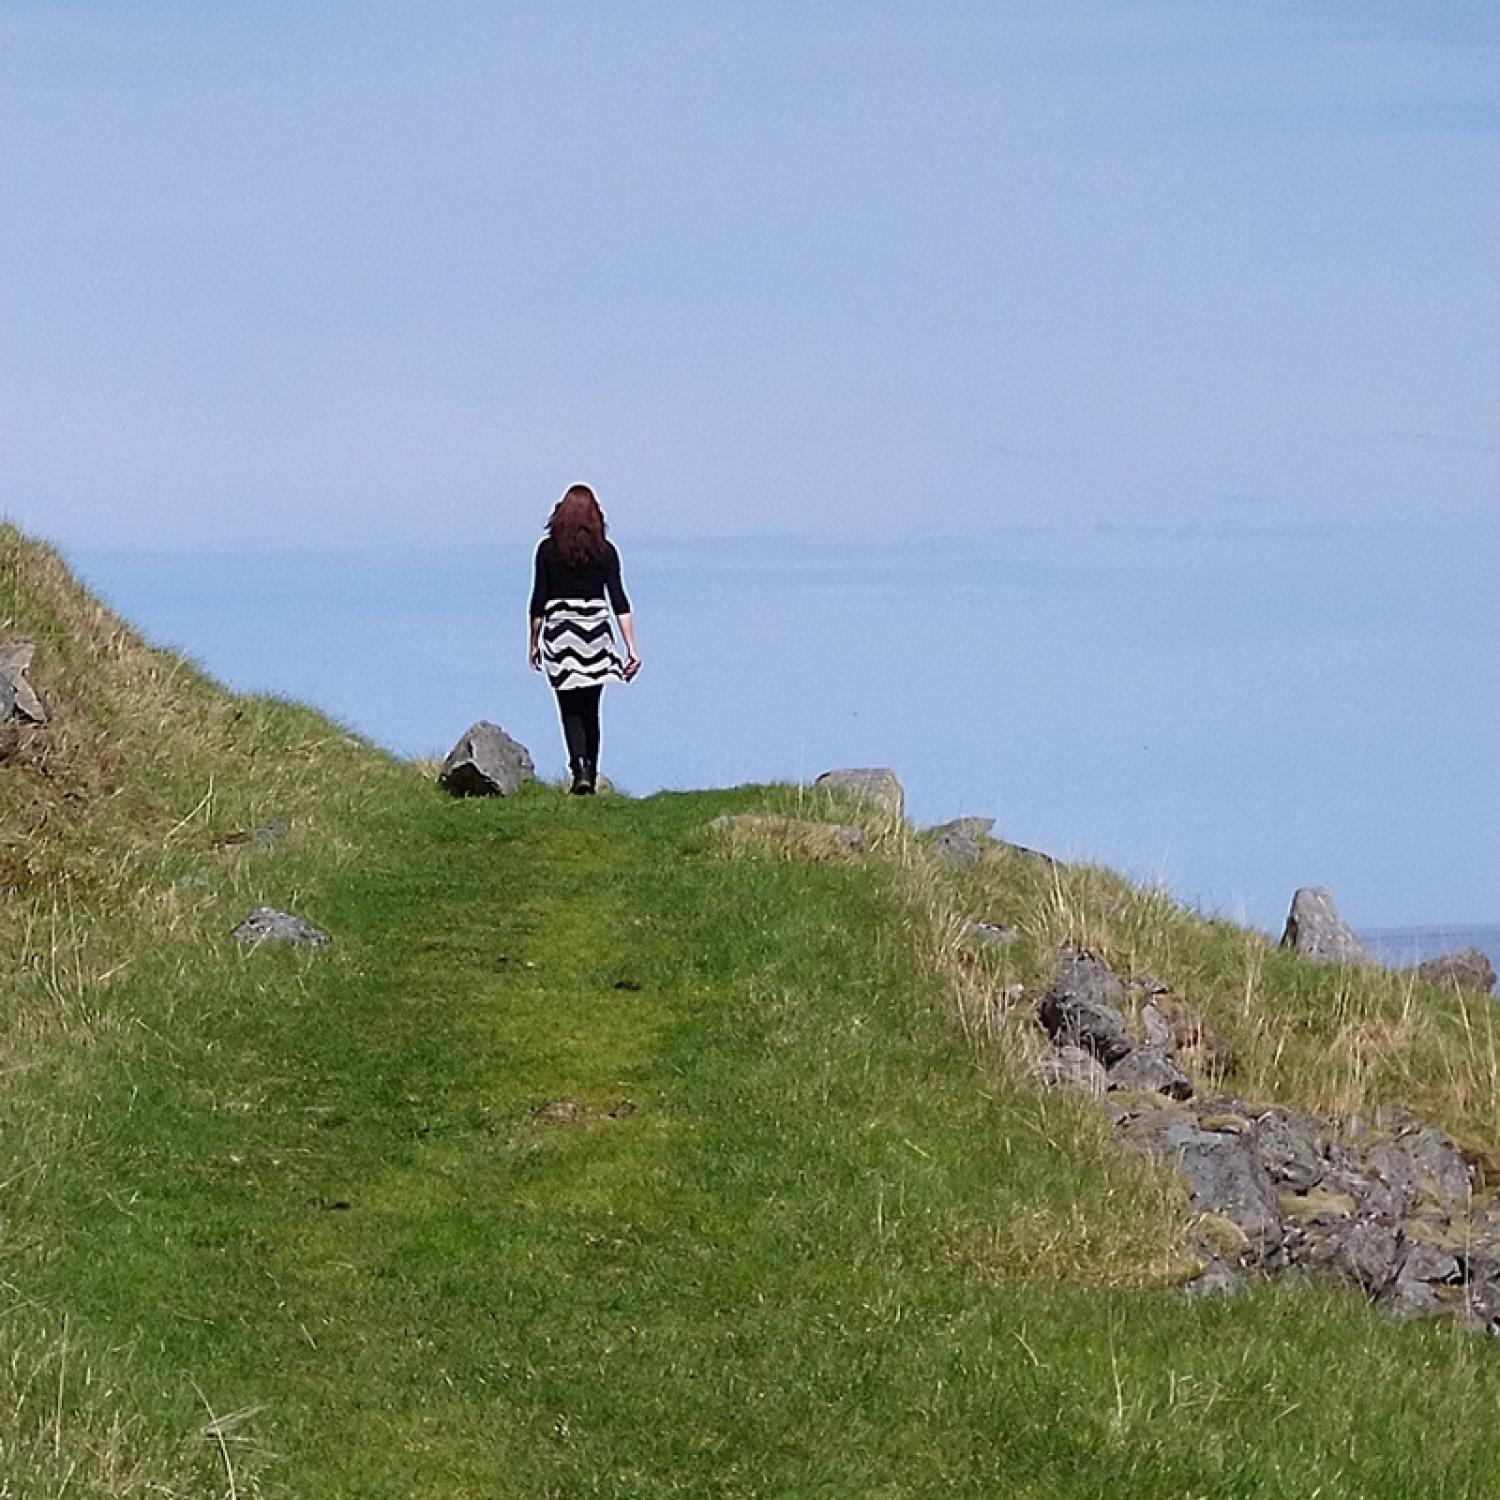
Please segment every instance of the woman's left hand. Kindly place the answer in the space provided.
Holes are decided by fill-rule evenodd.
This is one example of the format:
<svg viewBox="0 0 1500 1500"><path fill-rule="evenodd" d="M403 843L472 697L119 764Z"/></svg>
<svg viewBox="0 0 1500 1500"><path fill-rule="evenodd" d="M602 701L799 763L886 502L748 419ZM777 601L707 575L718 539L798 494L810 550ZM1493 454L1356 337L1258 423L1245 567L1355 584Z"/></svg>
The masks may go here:
<svg viewBox="0 0 1500 1500"><path fill-rule="evenodd" d="M624 677L626 682L632 681L641 668L642 663L638 656L632 654L627 657L624 666Z"/></svg>

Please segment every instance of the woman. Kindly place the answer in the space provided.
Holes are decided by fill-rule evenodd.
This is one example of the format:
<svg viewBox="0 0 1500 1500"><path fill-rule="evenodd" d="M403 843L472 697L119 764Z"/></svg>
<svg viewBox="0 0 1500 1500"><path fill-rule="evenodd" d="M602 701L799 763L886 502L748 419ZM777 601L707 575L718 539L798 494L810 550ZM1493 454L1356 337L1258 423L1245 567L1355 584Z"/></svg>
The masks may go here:
<svg viewBox="0 0 1500 1500"><path fill-rule="evenodd" d="M544 670L557 696L572 777L571 794L592 795L596 788L600 739L600 701L604 684L612 678L630 681L640 669L629 602L622 583L619 554L607 538L605 518L592 490L584 484L571 485L553 510L535 558L534 583L530 601L528 658L533 669ZM618 618L627 654L622 661L610 621L610 606Z"/></svg>

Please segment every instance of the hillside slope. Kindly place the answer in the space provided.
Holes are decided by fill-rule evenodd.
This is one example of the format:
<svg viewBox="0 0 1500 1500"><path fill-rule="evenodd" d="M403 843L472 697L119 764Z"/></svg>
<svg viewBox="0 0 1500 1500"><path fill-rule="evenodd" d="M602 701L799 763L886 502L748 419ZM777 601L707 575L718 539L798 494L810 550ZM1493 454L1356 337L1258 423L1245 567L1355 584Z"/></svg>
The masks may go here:
<svg viewBox="0 0 1500 1500"><path fill-rule="evenodd" d="M582 1497L587 1496L1472 1496L1500 1483L1489 1419L1500 1393L1500 1352L1447 1323L1395 1326L1331 1283L1278 1283L1222 1305L1181 1298L1184 1193L1173 1177L1117 1149L1095 1108L1028 1083L1024 1024L985 997L1044 980L1058 941L1081 940L1194 994L1238 1053L1242 1087L1341 1111L1416 1101L1454 1128L1495 1140L1491 1065L1466 1009L1385 978L1321 972L1096 871L1061 872L1003 856L948 873L901 830L871 822L872 852L857 861L731 854L706 829L722 813L807 807L788 787L577 801L537 785L506 801L457 801L303 709L227 696L175 659L151 652L76 589L48 553L3 536L4 633L38 640L34 677L57 714L8 748L0 777L6 847L2 1271L10 1354L0 1390L0 1496ZM324 951L242 950L228 931L261 901L301 912L334 935ZM956 914L976 911L1017 926L1020 940L976 966L955 941Z"/></svg>

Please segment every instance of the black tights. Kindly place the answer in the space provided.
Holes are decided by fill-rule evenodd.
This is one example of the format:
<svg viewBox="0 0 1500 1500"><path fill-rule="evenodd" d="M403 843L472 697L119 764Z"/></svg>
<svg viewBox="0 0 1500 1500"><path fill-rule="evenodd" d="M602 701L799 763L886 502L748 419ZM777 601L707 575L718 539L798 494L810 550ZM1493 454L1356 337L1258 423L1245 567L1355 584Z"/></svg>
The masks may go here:
<svg viewBox="0 0 1500 1500"><path fill-rule="evenodd" d="M586 760L597 770L600 744L600 703L603 687L597 686L557 691L557 696L564 735L571 764L575 769L580 760Z"/></svg>

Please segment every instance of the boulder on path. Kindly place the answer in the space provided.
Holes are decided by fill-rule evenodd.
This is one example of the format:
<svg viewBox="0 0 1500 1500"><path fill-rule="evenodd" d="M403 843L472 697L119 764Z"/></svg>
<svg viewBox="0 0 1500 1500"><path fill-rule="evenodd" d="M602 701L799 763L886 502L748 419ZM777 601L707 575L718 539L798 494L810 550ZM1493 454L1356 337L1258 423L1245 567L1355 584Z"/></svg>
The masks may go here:
<svg viewBox="0 0 1500 1500"><path fill-rule="evenodd" d="M1496 982L1496 970L1488 955L1475 947L1465 950L1444 954L1415 966L1411 972L1423 982L1444 989L1472 990L1482 994L1492 993Z"/></svg>
<svg viewBox="0 0 1500 1500"><path fill-rule="evenodd" d="M1125 1019L1118 1007L1124 996L1124 986L1101 960L1085 950L1064 948L1053 982L1038 1004L1038 1020L1058 1046L1081 1046L1108 1067L1131 1051L1131 1042Z"/></svg>
<svg viewBox="0 0 1500 1500"><path fill-rule="evenodd" d="M534 763L527 749L492 722L480 721L469 728L443 761L437 783L455 797L511 795L524 783L535 779Z"/></svg>
<svg viewBox="0 0 1500 1500"><path fill-rule="evenodd" d="M888 768L848 768L827 771L818 776L814 783L815 787L848 792L872 803L899 818L904 815L904 789L894 771Z"/></svg>
<svg viewBox="0 0 1500 1500"><path fill-rule="evenodd" d="M1329 891L1318 887L1303 887L1294 893L1280 944L1318 963L1353 964L1368 963L1369 959L1353 932L1339 916Z"/></svg>
<svg viewBox="0 0 1500 1500"><path fill-rule="evenodd" d="M0 642L0 723L19 720L39 725L46 723L49 715L33 689L26 675L34 658L35 644L27 641Z"/></svg>
<svg viewBox="0 0 1500 1500"><path fill-rule="evenodd" d="M328 946L332 940L328 934L300 917L274 908L263 906L254 909L233 929L232 936L242 944L254 948L269 944L279 944L320 948Z"/></svg>

